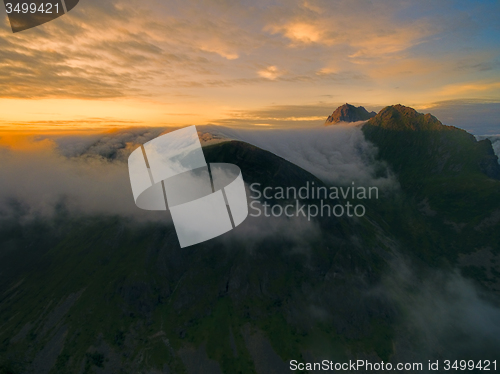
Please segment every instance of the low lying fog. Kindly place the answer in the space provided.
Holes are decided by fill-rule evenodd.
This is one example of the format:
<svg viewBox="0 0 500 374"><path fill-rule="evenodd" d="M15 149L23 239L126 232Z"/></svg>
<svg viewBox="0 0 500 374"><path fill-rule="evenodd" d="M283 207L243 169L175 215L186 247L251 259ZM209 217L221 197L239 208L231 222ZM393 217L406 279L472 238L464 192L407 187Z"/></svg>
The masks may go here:
<svg viewBox="0 0 500 374"><path fill-rule="evenodd" d="M67 209L83 213L116 214L148 219L159 215L137 209L133 201L128 174L127 161L129 154L140 145L172 129L150 128L140 128L98 135L78 136L39 136L24 140L29 143L22 147L13 147L0 143L0 211L6 214L14 201L24 207L27 216L40 214L51 215L56 205L64 201ZM359 126L350 124L341 125L298 129L271 129L239 130L216 126L198 126L199 134L244 141L274 153L305 169L328 183L340 185L354 182L358 185L377 186L382 190L390 190L398 184L384 163L375 160L377 149L365 140Z"/></svg>

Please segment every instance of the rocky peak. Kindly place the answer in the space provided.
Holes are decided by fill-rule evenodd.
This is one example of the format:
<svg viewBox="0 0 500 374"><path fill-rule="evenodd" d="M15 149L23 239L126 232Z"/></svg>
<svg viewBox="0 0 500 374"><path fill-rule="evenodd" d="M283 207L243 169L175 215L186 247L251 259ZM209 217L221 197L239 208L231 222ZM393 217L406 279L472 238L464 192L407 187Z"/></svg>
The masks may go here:
<svg viewBox="0 0 500 374"><path fill-rule="evenodd" d="M428 113L426 114L418 113L415 109L398 104L396 105L388 106L382 109L377 115L370 119L369 124L392 130L445 130L451 127L443 125L436 117Z"/></svg>
<svg viewBox="0 0 500 374"><path fill-rule="evenodd" d="M325 126L335 124L339 122L351 122L364 121L368 120L377 114L374 112L368 112L363 106L356 107L347 103L337 108L325 121Z"/></svg>

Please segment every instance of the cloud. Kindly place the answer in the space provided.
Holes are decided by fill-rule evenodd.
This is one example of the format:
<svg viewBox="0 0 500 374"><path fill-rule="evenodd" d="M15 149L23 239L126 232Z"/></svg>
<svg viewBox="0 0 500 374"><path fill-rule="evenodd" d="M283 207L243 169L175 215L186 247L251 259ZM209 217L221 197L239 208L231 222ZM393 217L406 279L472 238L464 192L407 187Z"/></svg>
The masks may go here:
<svg viewBox="0 0 500 374"><path fill-rule="evenodd" d="M318 29L316 25L302 22L293 22L282 26L274 26L270 28L273 33L281 33L289 39L297 43L304 43L306 44L318 42L322 39L323 33Z"/></svg>
<svg viewBox="0 0 500 374"><path fill-rule="evenodd" d="M449 4L400 2L332 1L255 1L250 8L243 0L233 2L208 0L201 3L191 0L182 2L147 0L106 1L87 0L68 15L35 29L13 35L5 22L0 29L0 98L74 98L97 99L125 97L139 97L168 98L175 94L193 95L207 99L216 96L220 102L231 101L235 96L252 97L263 105L300 90L317 96L347 91L331 82L345 82L365 95L375 102L382 91L386 94L400 83L402 72L409 72L418 79L407 78L397 95L404 90L407 96L438 92L436 75L440 86L454 84L466 74L469 83L491 78L499 67L489 46L481 46L475 38L483 28L491 24L488 14L495 14L493 5L467 5L467 12L461 12ZM464 51L468 45L475 48L474 58ZM248 93L248 85L261 90L260 94ZM445 47L451 49L445 54L437 53ZM487 91L475 90L473 94L482 95ZM491 74L479 79L476 74ZM277 87L275 91L267 90L270 85ZM424 82L430 87L422 88ZM218 88L233 88L226 91Z"/></svg>
<svg viewBox="0 0 500 374"><path fill-rule="evenodd" d="M273 153L301 167L326 182L334 184L351 184L354 180L358 185L377 186L392 190L397 184L395 177L385 163L376 160L377 148L366 140L361 130L362 122L349 124L343 123L332 126L323 126L288 128L281 127L274 129L267 126L248 128L231 128L213 125L196 126L203 144L210 144L228 139L241 140ZM132 149L164 133L175 130L175 128L162 128L139 128L81 137L77 135L60 136L38 136L39 140L48 139L56 144L58 153L67 157L100 157L125 163ZM293 108L289 114L298 114L313 108Z"/></svg>
<svg viewBox="0 0 500 374"><path fill-rule="evenodd" d="M499 160L499 164L500 162L500 136L496 136L498 137L490 138L491 142L492 140L492 144L495 154L498 156Z"/></svg>
<svg viewBox="0 0 500 374"><path fill-rule="evenodd" d="M119 97L129 94L134 83L150 71L151 67L149 61L153 56L161 54L161 50L153 45L141 35L118 29L121 22L133 24L132 20L133 16L127 9L118 7L111 2L103 7L90 0L82 7L75 8L71 15L26 32L12 35L6 27L0 32L0 57L2 68L0 96L14 98L64 97L76 98L100 98Z"/></svg>
<svg viewBox="0 0 500 374"><path fill-rule="evenodd" d="M13 203L23 207L24 217L52 216L61 205L71 212L85 214L114 214L141 219L168 219L167 215L156 214L138 209L133 202L128 173L127 161L130 153L140 145L176 128L138 128L83 136L79 135L39 135L35 137L18 137L10 140L4 135L0 141L0 210L5 214L11 214ZM353 180L358 185L376 185L388 191L393 189L396 185L392 175L385 165L375 161L376 148L365 140L359 126L339 126L280 130L267 129L253 130L234 129L218 126L198 126L199 131L205 144L230 138L245 141L272 152L301 167L327 182L335 184L350 184ZM275 225L289 225L280 221Z"/></svg>
<svg viewBox="0 0 500 374"><path fill-rule="evenodd" d="M500 91L500 82L495 81L493 82L481 82L463 83L448 85L442 88L440 94L446 97L455 96L459 96L465 94L472 94L476 92L486 92L492 94L498 94Z"/></svg>
<svg viewBox="0 0 500 374"><path fill-rule="evenodd" d="M486 72L494 69L500 67L500 62L493 53L484 53L478 56L477 55L469 56L458 61L457 64L457 69L463 71L477 71Z"/></svg>
<svg viewBox="0 0 500 374"><path fill-rule="evenodd" d="M244 222L226 235L222 236L219 240L227 243L229 247L236 244L232 240L237 240L245 243L245 248L251 252L259 250L263 240L272 238L286 241L288 254L296 252L307 253L311 248L311 244L324 235L319 225L314 219L310 220L300 215L290 218L283 215L276 217L269 213L265 217L263 205L256 205L260 210L249 208L249 215ZM247 185L247 197L251 193ZM248 200L251 202L256 200Z"/></svg>
<svg viewBox="0 0 500 374"><path fill-rule="evenodd" d="M398 186L395 177L384 163L376 160L377 148L366 140L361 130L360 123L353 124L339 124L327 127L321 126L304 128L282 129L241 129L212 126L198 126L199 132L207 132L231 139L241 140L273 153L301 167L327 183L349 185L354 181L357 185L372 186L378 186L390 192Z"/></svg>
<svg viewBox="0 0 500 374"><path fill-rule="evenodd" d="M274 34L280 34L290 40L292 48L313 44L329 46L344 46L349 58L354 60L363 59L371 59L377 57L392 55L417 45L440 30L427 19L423 18L402 22L395 14L398 7L396 3L388 2L383 3L342 1L338 2L333 6L325 1L304 2L292 10L284 11L277 21L265 28Z"/></svg>
<svg viewBox="0 0 500 374"><path fill-rule="evenodd" d="M248 127L248 125L267 125L284 128L300 126L313 126L322 125L327 117L332 113L334 109L343 104L341 103L316 103L318 104L300 105L275 105L266 107L261 109L247 110L233 110L225 113L225 118L214 121L214 123L222 125L237 125L240 127Z"/></svg>
<svg viewBox="0 0 500 374"><path fill-rule="evenodd" d="M130 153L139 146L157 137L163 133L174 130L176 128L169 128L159 127L157 128L133 128L129 129L97 134L88 136L74 135L39 136L38 139L49 139L54 142L58 153L66 157L95 156L99 156L111 160L126 162Z"/></svg>
<svg viewBox="0 0 500 374"><path fill-rule="evenodd" d="M258 75L262 77L267 79L274 80L283 74L276 66L269 66L268 68L262 69L258 71Z"/></svg>
<svg viewBox="0 0 500 374"><path fill-rule="evenodd" d="M386 276L382 293L388 295L389 299L393 300L404 316L399 322L395 344L396 355L398 360L408 359L435 360L439 358L440 353L446 353L446 359L488 359L496 350L500 342L500 310L486 295L479 292L471 280L466 279L457 271L416 270L406 261L400 259L391 265L391 273ZM407 342L414 342L410 346Z"/></svg>
<svg viewBox="0 0 500 374"><path fill-rule="evenodd" d="M83 136L79 135L41 135L34 137L16 137L12 143L6 137L0 139L0 173L3 177L0 181L0 221L14 219L20 222L30 222L34 219L53 219L62 211L78 216L83 215L117 215L133 221L160 221L171 224L170 212L145 211L136 207L130 185L127 160L130 153L142 144L175 128L137 128ZM235 231L219 240L227 241L251 239L247 248L252 251L259 241L272 237L288 242L290 251L303 251L309 248L311 238L321 236L321 231L316 223L300 216L292 219L285 217L254 217L250 216ZM210 139L202 138L202 143L211 144Z"/></svg>
<svg viewBox="0 0 500 374"><path fill-rule="evenodd" d="M36 130L51 128L55 130L60 130L64 131L71 130L83 130L91 128L100 130L101 131L105 128L119 127L136 125L140 123L139 121L129 120L123 120L118 118L104 117L89 117L76 120L43 120L29 121L15 122L3 120L0 120L0 126L4 126L10 129L22 129L23 131Z"/></svg>
<svg viewBox="0 0 500 374"><path fill-rule="evenodd" d="M123 160L133 148L133 139L142 141L156 134L144 132L135 134L135 137L125 134L116 138L108 137L97 139L93 137L68 137L58 138L59 146L49 139L29 140L25 147L10 148L1 146L0 159L0 214L4 217L18 212L13 207L21 207L23 219L30 219L38 217L52 217L61 206L72 214L117 215L143 220L168 220L167 213L145 212L135 206L132 196L127 165ZM112 155L111 160L100 156L100 154ZM86 154L75 157L84 150ZM124 142L128 138L131 142Z"/></svg>
<svg viewBox="0 0 500 374"><path fill-rule="evenodd" d="M161 91L164 82L181 81L191 76L197 78L212 74L220 64L215 55L231 60L238 57L230 41L222 37L226 31L233 29L232 35L242 35L232 24L221 20L214 22L205 17L197 16L199 22L192 22L188 19L190 8L181 9L180 17L159 15L154 9L154 0L147 4L131 0L126 2L110 1L105 3L90 0L73 10L70 17L65 17L25 33L12 35L6 24L0 31L0 57L2 69L0 97L19 98L41 98L54 97L77 98L113 98L125 96L150 96L156 88Z"/></svg>
<svg viewBox="0 0 500 374"><path fill-rule="evenodd" d="M455 126L466 130L476 135L497 134L500 132L500 102L497 100L485 100L463 99L461 100L450 100L437 102L425 106L425 112L429 111L445 124Z"/></svg>

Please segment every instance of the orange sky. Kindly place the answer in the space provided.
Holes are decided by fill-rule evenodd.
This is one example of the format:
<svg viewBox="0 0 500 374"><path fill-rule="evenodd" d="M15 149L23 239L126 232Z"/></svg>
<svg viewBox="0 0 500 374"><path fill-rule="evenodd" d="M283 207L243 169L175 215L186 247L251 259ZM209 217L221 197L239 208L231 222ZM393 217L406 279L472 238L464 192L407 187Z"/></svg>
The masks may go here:
<svg viewBox="0 0 500 374"><path fill-rule="evenodd" d="M500 125L497 107L500 102L500 35L497 16L500 10L497 2L449 2L389 1L380 2L311 0L301 1L188 1L125 0L101 2L89 0L82 2L68 15L34 29L12 34L5 15L0 26L0 132L87 131L134 126L171 126L212 123L228 125L295 126L319 123L339 105L346 102L366 106L370 111L399 102L424 111L445 110L450 106L461 108L457 103L467 103L467 111L476 110L488 117L488 132ZM454 124L454 116L447 115L448 124Z"/></svg>

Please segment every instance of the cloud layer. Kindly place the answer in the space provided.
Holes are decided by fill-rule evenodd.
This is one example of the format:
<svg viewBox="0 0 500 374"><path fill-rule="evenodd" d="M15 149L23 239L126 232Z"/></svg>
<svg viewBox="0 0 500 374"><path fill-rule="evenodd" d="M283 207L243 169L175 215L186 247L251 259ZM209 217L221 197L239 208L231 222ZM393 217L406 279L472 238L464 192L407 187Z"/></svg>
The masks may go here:
<svg viewBox="0 0 500 374"><path fill-rule="evenodd" d="M387 274L382 293L394 301L405 317L400 322L398 329L399 333L395 343L398 360L419 359L424 360L437 360L441 352L446 352L448 360L474 359L485 359L494 354L500 342L500 310L491 295L480 291L472 281L461 276L458 270L446 271L416 269L400 259L391 265L391 273ZM415 344L409 345L410 340Z"/></svg>
<svg viewBox="0 0 500 374"><path fill-rule="evenodd" d="M5 17L0 29L0 98L81 98L90 99L139 97L165 101L195 96L205 101L234 104L236 98L262 106L273 102L295 104L319 101L323 95L341 95L350 101L362 101L377 104L403 100L407 103L423 102L468 97L492 98L499 94L498 77L500 67L498 53L497 24L498 4L492 2L472 3L397 1L371 2L362 0L356 1L299 0L249 1L171 1L145 0L106 1L86 0L67 16L26 32L13 35Z"/></svg>
<svg viewBox="0 0 500 374"><path fill-rule="evenodd" d="M143 219L166 219L161 215L140 210L134 205L128 174L127 160L130 153L140 145L172 129L156 128L140 128L111 133L83 136L72 135L62 136L39 136L30 140L22 147L16 142L16 147L4 146L0 148L0 211L8 215L13 206L22 207L25 217L51 216L59 206L63 206L70 211L85 214L115 214ZM305 169L329 184L350 184L354 181L357 185L378 186L388 192L398 185L385 165L375 161L376 149L365 140L359 126L347 125L336 126L307 129L273 130L237 130L216 126L198 127L204 143L211 143L215 134L217 142L223 139L239 139L270 151Z"/></svg>
<svg viewBox="0 0 500 374"><path fill-rule="evenodd" d="M35 141L23 149L0 148L0 211L1 215L19 214L26 219L53 216L60 207L70 212L79 214L118 215L148 220L167 219L165 215L142 211L135 206L132 196L127 165L123 160L134 147L133 142L121 142L122 146L117 146L121 139L130 137L130 134L123 134L121 138L113 139L109 137L97 138L57 138L60 143L59 150L53 141L47 139ZM141 139L148 134L137 134L137 139ZM86 154L76 157L83 149ZM103 157L99 154L107 154L110 158Z"/></svg>
<svg viewBox="0 0 500 374"><path fill-rule="evenodd" d="M376 160L377 150L374 145L365 140L361 127L362 122L349 124L343 123L332 126L321 126L302 128L282 129L240 129L211 126L200 126L198 131L212 133L231 139L235 139L244 141L271 152L293 163L310 172L325 182L333 184L349 185L353 182L359 185L370 186L377 186L390 190L397 187L396 179L385 164Z"/></svg>

